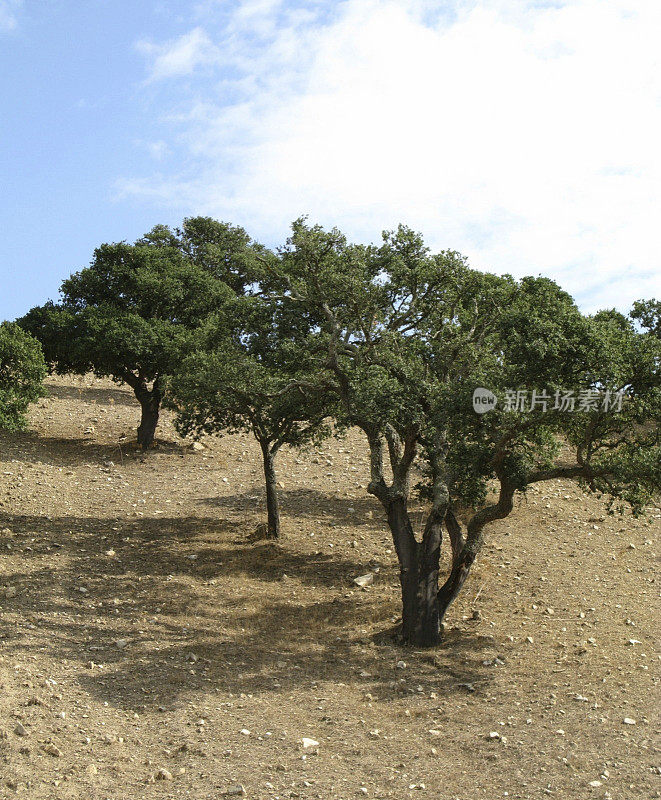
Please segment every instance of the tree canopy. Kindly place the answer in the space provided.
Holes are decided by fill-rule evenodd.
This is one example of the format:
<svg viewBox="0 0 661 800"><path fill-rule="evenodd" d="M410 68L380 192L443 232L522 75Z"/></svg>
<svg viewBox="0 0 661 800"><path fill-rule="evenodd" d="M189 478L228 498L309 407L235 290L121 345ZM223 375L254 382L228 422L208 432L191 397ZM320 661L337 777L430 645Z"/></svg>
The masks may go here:
<svg viewBox="0 0 661 800"><path fill-rule="evenodd" d="M92 373L128 383L142 406L142 418L138 433L138 443L147 448L153 439L164 389L164 377L175 373L188 348L192 333L207 316L249 284L251 257L259 249L242 229L203 218L185 220L182 230L172 231L165 226L158 226L133 244L121 243L105 244L96 249L91 266L74 274L62 283L60 301L32 309L19 323L42 342L47 360L56 372Z"/></svg>
<svg viewBox="0 0 661 800"><path fill-rule="evenodd" d="M169 388L170 403L177 412L175 425L182 435L244 431L253 435L260 445L266 486L267 532L270 537L279 537L280 520L275 461L277 453L283 445L299 447L321 439L332 432L328 418L335 409L328 399L317 393L309 393L304 387L312 363L303 332L307 331L306 324L294 319L280 303L261 297L241 299L226 305L222 312L209 319L199 332L197 350L185 360Z"/></svg>
<svg viewBox="0 0 661 800"><path fill-rule="evenodd" d="M363 429L370 447L371 477L368 489L384 505L400 565L404 639L421 645L437 642L443 615L460 590L481 547L486 525L511 513L516 493L539 481L563 477L579 480L589 489L607 493L614 501L628 501L639 511L660 486L659 413L659 343L649 334L639 334L624 317L582 315L568 295L549 279L500 277L473 270L454 250L431 254L419 235L404 227L385 235L381 247L351 246L338 230L326 231L299 219L279 262L284 304L322 320L309 334L308 343L319 392L336 396L345 422ZM408 509L416 460L425 475L419 488L430 504L422 538L415 536ZM489 414L475 414L471 400L476 389L487 389L500 400ZM448 535L453 563L445 581L439 584L440 550L444 529Z"/></svg>
<svg viewBox="0 0 661 800"><path fill-rule="evenodd" d="M42 351L38 342L15 323L3 322L0 326L0 429L14 431L24 429L26 422L26 413L30 403L44 395L43 383L47 370Z"/></svg>
<svg viewBox="0 0 661 800"><path fill-rule="evenodd" d="M636 301L633 305L630 315L632 319L638 322L643 329L661 339L661 301L654 299Z"/></svg>

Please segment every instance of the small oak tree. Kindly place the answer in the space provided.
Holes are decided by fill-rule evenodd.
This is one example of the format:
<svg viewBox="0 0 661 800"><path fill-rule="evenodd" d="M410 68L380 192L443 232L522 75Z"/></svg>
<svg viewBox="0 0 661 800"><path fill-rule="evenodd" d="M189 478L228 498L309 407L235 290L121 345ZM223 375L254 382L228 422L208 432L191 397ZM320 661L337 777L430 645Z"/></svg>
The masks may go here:
<svg viewBox="0 0 661 800"><path fill-rule="evenodd" d="M255 296L228 304L222 313L210 320L199 333L197 351L187 358L169 386L169 402L176 412L175 427L183 435L245 431L253 435L260 445L265 480L268 536L276 539L280 534L280 518L275 458L283 445L298 447L320 440L331 433L328 417L334 409L327 399L316 393L309 394L302 386L312 359L301 345L300 331L284 313L281 305Z"/></svg>
<svg viewBox="0 0 661 800"><path fill-rule="evenodd" d="M308 350L317 360L309 376L317 376L318 391L335 395L342 407L343 422L362 428L369 446L371 478L368 489L384 506L400 566L404 641L427 646L439 641L442 618L461 589L480 550L488 524L512 513L516 495L535 482L559 478L574 478L590 490L606 493L614 501L628 501L638 513L660 485L659 411L660 345L650 334L639 334L622 315L583 316L567 294L549 279L500 277L472 270L457 252L430 253L418 235L403 227L385 236L382 247L352 247L337 230L328 232L298 220L277 267L286 289L280 302L322 321L308 333ZM430 506L422 534L416 535L408 509L414 477ZM473 411L472 396L477 388L487 388L498 397L498 406L485 415ZM443 530L448 534L452 561L444 580L440 581L440 558Z"/></svg>
<svg viewBox="0 0 661 800"><path fill-rule="evenodd" d="M189 348L192 334L202 321L247 284L252 244L242 229L200 218L185 221L182 230L172 232L167 226L157 226L134 244L104 244L96 250L92 264L64 281L61 290L62 300L32 309L19 323L42 342L47 360L58 373L92 373L131 385L143 411L137 433L138 444L147 449L152 444L163 397L165 376L174 374Z"/></svg>
<svg viewBox="0 0 661 800"><path fill-rule="evenodd" d="M0 326L0 429L14 431L24 429L26 422L26 414L29 404L45 394L43 384L47 370L42 351L38 342L15 323L3 322Z"/></svg>

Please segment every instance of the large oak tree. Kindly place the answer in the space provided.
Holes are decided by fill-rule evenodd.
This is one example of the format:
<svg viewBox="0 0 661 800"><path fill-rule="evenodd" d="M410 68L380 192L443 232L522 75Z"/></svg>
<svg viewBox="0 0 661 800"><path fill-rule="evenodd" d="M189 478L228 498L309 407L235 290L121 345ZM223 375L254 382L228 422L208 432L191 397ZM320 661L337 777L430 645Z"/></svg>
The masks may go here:
<svg viewBox="0 0 661 800"><path fill-rule="evenodd" d="M299 219L280 258L281 301L300 313L318 316L320 325L309 330L308 351L317 359L305 387L315 380L321 393L333 393L341 404L344 422L362 428L369 444L371 477L368 489L384 506L400 566L404 640L424 646L438 642L443 617L461 589L480 550L488 524L511 514L516 496L533 483L558 478L577 479L586 489L607 494L614 503L629 502L637 514L661 486L659 341L649 333L639 334L623 316L608 313L589 318L581 314L570 297L549 279L500 277L472 270L457 252L430 253L418 235L403 227L385 236L382 247L352 247L338 230L328 231ZM423 534L416 536L408 507L416 478L429 505ZM500 401L488 414L475 414L471 399L476 388L490 389ZM441 543L447 533L452 564L443 579L440 575Z"/></svg>

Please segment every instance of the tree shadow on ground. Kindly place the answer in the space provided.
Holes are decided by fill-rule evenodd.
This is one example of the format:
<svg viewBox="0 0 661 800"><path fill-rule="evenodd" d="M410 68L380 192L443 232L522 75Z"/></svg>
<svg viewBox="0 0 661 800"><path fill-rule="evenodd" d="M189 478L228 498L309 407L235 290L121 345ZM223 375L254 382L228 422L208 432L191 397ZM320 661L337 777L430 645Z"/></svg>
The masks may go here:
<svg viewBox="0 0 661 800"><path fill-rule="evenodd" d="M43 647L59 662L76 665L76 681L93 696L118 708L173 706L193 690L282 693L320 682L354 684L383 702L418 692L418 686L440 694L455 691L458 684L488 684L492 674L481 662L495 645L487 639L456 631L447 646L411 657L405 676L395 667L403 649L391 637L392 615L398 605L394 570L382 572L380 591L355 592L348 579L364 566L358 562L336 555L289 550L286 543L232 544L237 526L225 520L198 518L123 520L64 517L47 520L42 517L0 514L0 528L12 526L10 534L0 534L0 548L20 553L22 562L33 561L18 572L5 571L4 585L16 588L16 596L1 600L1 653L18 658L29 636L30 647ZM381 632L376 638L366 628ZM392 595L383 590L391 583Z"/></svg>
<svg viewBox="0 0 661 800"><path fill-rule="evenodd" d="M286 540L250 542L244 527L227 519L212 517L175 517L128 519L77 517L70 516L50 518L39 516L0 513L0 528L11 528L12 535L0 535L0 548L5 538L15 551L28 548L26 556L33 559L45 555L76 560L90 580L117 578L128 575L137 580L180 579L203 582L237 576L264 582L282 581L284 572L291 580L304 586L346 588L351 586L351 578L367 566L356 552L356 558L347 559L336 553L292 550ZM72 580L79 580L79 576L73 571Z"/></svg>
<svg viewBox="0 0 661 800"><path fill-rule="evenodd" d="M382 507L375 497L367 494L363 497L354 499L336 497L331 493L313 489L281 490L279 496L282 510L296 517L308 517L318 519L322 517L346 524L347 526L372 528L383 532L385 515ZM263 501L265 492L259 487L253 490L239 494L234 494L201 499L201 502L212 507L235 513L246 513L254 510L256 500Z"/></svg>
<svg viewBox="0 0 661 800"><path fill-rule="evenodd" d="M106 388L85 386L54 384L48 384L46 398L51 399L80 401L92 404L126 406L139 409L138 402L130 390L119 388Z"/></svg>
<svg viewBox="0 0 661 800"><path fill-rule="evenodd" d="M34 431L11 433L2 431L0 435L0 450L5 461L14 459L34 464L43 464L59 466L74 467L89 463L111 461L118 466L128 460L147 461L151 455L166 454L175 454L184 455L188 448L183 444L165 440L157 440L156 445L152 450L142 451L133 440L113 443L100 442L92 437L76 438L46 436Z"/></svg>

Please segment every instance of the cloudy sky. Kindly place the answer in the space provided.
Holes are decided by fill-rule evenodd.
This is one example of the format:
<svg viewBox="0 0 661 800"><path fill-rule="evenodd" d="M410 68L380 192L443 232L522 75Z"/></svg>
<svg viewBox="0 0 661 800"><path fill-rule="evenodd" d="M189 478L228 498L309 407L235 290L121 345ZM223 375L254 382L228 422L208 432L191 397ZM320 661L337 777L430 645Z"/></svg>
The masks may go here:
<svg viewBox="0 0 661 800"><path fill-rule="evenodd" d="M211 0L196 3L177 0L56 0L0 0L0 261L2 318L13 318L56 293L63 277L89 263L94 247L104 241L133 240L159 221L175 225L185 216L204 214L245 226L253 236L273 248L284 242L291 221L302 214L364 242L379 240L381 231L403 222L421 231L432 248L460 250L475 267L496 272L549 275L572 293L585 311L614 306L625 311L634 299L661 295L661 253L656 234L661 216L661 68L658 43L661 30L661 1L651 0Z"/></svg>

